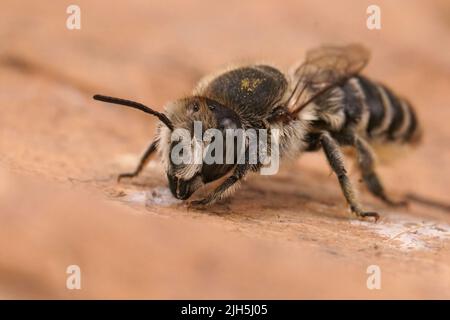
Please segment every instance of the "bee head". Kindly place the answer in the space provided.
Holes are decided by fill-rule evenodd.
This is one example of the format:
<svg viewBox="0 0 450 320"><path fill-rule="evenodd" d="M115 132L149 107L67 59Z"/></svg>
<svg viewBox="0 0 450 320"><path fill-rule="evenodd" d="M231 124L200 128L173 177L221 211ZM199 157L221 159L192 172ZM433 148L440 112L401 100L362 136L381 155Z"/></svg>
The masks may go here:
<svg viewBox="0 0 450 320"><path fill-rule="evenodd" d="M172 193L176 198L184 200L188 198L198 189L208 183L224 177L235 165L226 161L227 147L225 133L227 129L237 129L242 128L241 122L235 111L214 100L205 97L193 96L167 104L165 113L173 126L173 130L165 126L159 126L160 139L159 150L161 158L165 167L170 189Z"/></svg>

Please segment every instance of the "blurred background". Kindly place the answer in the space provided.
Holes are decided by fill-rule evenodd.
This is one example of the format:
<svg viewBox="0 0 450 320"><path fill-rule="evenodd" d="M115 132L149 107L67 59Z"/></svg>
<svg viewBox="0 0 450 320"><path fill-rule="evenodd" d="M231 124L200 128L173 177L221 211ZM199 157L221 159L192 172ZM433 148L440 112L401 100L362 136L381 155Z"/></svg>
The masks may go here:
<svg viewBox="0 0 450 320"><path fill-rule="evenodd" d="M330 1L150 1L17 1L3 0L0 7L0 298L401 298L450 298L449 211L413 202L408 209L393 209L385 206L362 191L362 198L366 206L380 212L385 218L377 225L351 220L338 186L321 154L305 155L290 169L270 178L258 176L248 180L236 196L205 211L192 211L169 198L163 173L156 158L140 178L119 184L115 182L116 174L132 170L154 133L155 120L137 112L92 101L92 94L99 93L137 100L161 110L166 102L188 94L201 77L233 63L260 61L272 63L284 71L300 60L306 50L324 44L362 43L372 51L372 60L363 73L384 83L413 103L424 128L425 138L421 147L410 154L397 155L395 161L379 169L387 189L398 199L412 193L439 203L448 203L450 120L450 3L445 0L423 1ZM73 264L81 266L82 290L66 289L66 267ZM366 267L379 264L383 273L382 290L368 290ZM81 30L66 29L67 7L74 4L81 8ZM381 10L381 30L369 30L366 25L368 5L377 4ZM352 170L352 179L358 184L358 174Z"/></svg>

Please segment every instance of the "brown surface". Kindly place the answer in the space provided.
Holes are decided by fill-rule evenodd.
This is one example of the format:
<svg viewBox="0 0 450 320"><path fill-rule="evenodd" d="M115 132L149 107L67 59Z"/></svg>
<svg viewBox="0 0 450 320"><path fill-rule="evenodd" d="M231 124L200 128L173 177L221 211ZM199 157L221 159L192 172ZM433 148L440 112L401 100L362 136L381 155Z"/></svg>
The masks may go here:
<svg viewBox="0 0 450 320"><path fill-rule="evenodd" d="M450 119L450 7L447 1L379 1L382 11L382 30L370 31L365 28L367 1L287 1L285 5L263 1L247 2L160 2L129 1L113 5L108 2L78 1L82 11L82 30L70 31L65 28L66 7L71 3L3 1L0 19L0 253L0 297L111 298L450 298L449 213L413 203L408 210L393 209L385 206L364 192L362 196L366 207L378 210L384 217L379 226L381 233L368 223L359 223L350 219L336 180L331 174L321 154L309 154L274 177L253 176L234 197L205 211L192 211L179 204L167 206L155 205L149 192L146 206L139 200L143 190L165 191L166 183L156 161L138 180L115 184L115 175L133 168L140 154L154 133L155 120L135 111L112 107L91 100L92 93L103 93L136 99L157 106L189 92L199 77L231 62L254 60L272 61L284 69L300 58L304 50L322 43L361 42L372 50L373 58L365 73L381 80L410 99L416 107L425 131L425 141L418 150L379 170L388 189L397 197L412 193L448 203ZM77 263L82 269L82 291L70 291L65 288L66 266ZM380 265L382 272L382 290L366 289L366 267L372 264ZM437 226L430 235L423 235L427 222ZM397 228L398 234L385 237L382 232Z"/></svg>

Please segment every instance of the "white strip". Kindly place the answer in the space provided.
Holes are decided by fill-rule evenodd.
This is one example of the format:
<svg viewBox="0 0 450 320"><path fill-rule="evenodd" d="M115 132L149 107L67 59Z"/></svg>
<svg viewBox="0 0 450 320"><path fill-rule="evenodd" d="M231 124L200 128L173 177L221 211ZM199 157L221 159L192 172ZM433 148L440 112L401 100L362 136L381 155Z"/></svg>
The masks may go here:
<svg viewBox="0 0 450 320"><path fill-rule="evenodd" d="M391 102L384 89L381 85L375 84L375 85L378 90L380 94L382 99L382 103L384 110L384 117L382 122L380 126L376 128L375 127L371 134L377 135L386 131L387 131L392 121L392 119L393 115Z"/></svg>
<svg viewBox="0 0 450 320"><path fill-rule="evenodd" d="M403 114L403 118L401 127L394 133L394 138L397 139L404 137L410 125L411 119L411 112L406 101L399 99L400 101Z"/></svg>
<svg viewBox="0 0 450 320"><path fill-rule="evenodd" d="M357 78L353 78L349 80L349 83L358 94L361 100L363 111L362 109L361 119L357 126L359 132L360 130L365 136L368 124L370 115L369 109L366 102L366 96Z"/></svg>

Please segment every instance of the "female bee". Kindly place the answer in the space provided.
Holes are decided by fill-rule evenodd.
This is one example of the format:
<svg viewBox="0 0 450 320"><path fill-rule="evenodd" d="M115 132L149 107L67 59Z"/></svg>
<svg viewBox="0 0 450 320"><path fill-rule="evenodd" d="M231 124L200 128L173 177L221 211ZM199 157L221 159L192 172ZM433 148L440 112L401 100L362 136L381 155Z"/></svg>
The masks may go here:
<svg viewBox="0 0 450 320"><path fill-rule="evenodd" d="M307 52L305 61L286 75L272 66L256 64L234 68L206 78L199 83L191 95L168 104L162 114L136 102L98 95L94 99L136 108L158 117L161 122L156 136L142 157L134 172L119 175L119 179L135 177L140 173L154 152L158 151L165 167L171 193L178 199L187 199L201 186L222 178L221 184L204 199L192 201L191 205L208 205L230 194L248 173L261 171L262 162L250 163L246 157L244 163L209 164L205 163L175 164L170 157L175 144L170 134L179 127L193 133L194 121L201 121L203 129L216 128L221 130L234 129L279 129L279 154L282 159L295 157L304 152L322 150L337 177L346 200L352 211L359 217L379 218L378 213L364 211L347 175L340 146L349 146L356 150L358 163L363 179L371 193L390 205L401 205L405 202L397 202L388 197L375 171L372 142L382 143L415 144L420 140L421 134L415 112L407 101L398 97L388 88L361 75L361 71L369 60L368 50L355 44L342 47L332 46L320 47Z"/></svg>

